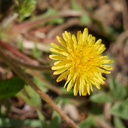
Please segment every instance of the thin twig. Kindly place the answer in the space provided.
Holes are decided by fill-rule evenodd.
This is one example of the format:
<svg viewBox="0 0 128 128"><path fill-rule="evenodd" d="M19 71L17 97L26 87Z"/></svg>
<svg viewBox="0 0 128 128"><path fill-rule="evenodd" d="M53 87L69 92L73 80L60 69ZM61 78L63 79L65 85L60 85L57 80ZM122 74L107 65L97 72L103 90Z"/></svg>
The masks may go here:
<svg viewBox="0 0 128 128"><path fill-rule="evenodd" d="M34 60L23 54L21 52L14 48L10 45L8 43L4 43L4 42L0 40L0 46L4 48L9 51L8 55L11 60L21 66L24 67L31 69L39 70L43 72L52 72L51 69L51 67L49 66L40 65L38 61ZM10 52L12 53L14 54L10 54Z"/></svg>
<svg viewBox="0 0 128 128"><path fill-rule="evenodd" d="M19 51L15 48L9 44L4 42L1 40L0 41L0 46L4 48L12 53L17 56L24 59L24 60L29 62L33 64L34 65L39 65L39 62L30 58Z"/></svg>
<svg viewBox="0 0 128 128"><path fill-rule="evenodd" d="M26 21L20 24L13 26L12 27L11 32L17 34L20 32L24 32L28 30L33 27L37 26L37 25L46 23L46 22L56 18L59 17L74 17L79 16L86 15L90 17L94 20L98 22L99 24L100 22L97 17L93 14L89 12L84 10L80 11L67 10L63 10L61 11L57 14L55 14L51 16L46 17L35 21Z"/></svg>
<svg viewBox="0 0 128 128"><path fill-rule="evenodd" d="M12 61L18 64L19 66L24 67L28 69L37 70L43 72L54 72L52 71L50 66L40 65L34 65L30 63L16 57L8 53L7 53L9 57L10 57Z"/></svg>
<svg viewBox="0 0 128 128"><path fill-rule="evenodd" d="M10 66L11 69L20 77L29 85L40 95L42 99L46 101L54 110L58 112L63 119L73 128L79 128L64 112L54 103L52 99L39 88L28 76L24 73L20 67L19 67L12 61L11 60L4 52L0 47L0 56L7 65Z"/></svg>
<svg viewBox="0 0 128 128"><path fill-rule="evenodd" d="M31 28L35 26L46 22L52 19L59 17L75 16L77 16L83 15L83 12L69 10L65 10L63 11L62 11L57 14L43 18L35 21L27 21L17 25L13 26L13 29L12 27L11 32L15 32L14 33L16 32L16 34L22 31L26 31Z"/></svg>
<svg viewBox="0 0 128 128"><path fill-rule="evenodd" d="M45 83L48 88L60 95L63 95L64 94L60 89L55 86L52 85L44 76L40 75L37 71L28 70L27 69L28 73L33 74Z"/></svg>
<svg viewBox="0 0 128 128"><path fill-rule="evenodd" d="M76 99L70 97L64 94L64 92L60 90L60 89L55 86L54 86L45 78L43 78L45 77L41 75L38 71L34 71L29 69L28 71L27 69L27 73L32 74L33 74L45 83L46 83L46 86L50 89L55 92L59 95L62 95L71 100L71 104L72 102L75 106L79 106L81 104L80 101L79 101Z"/></svg>

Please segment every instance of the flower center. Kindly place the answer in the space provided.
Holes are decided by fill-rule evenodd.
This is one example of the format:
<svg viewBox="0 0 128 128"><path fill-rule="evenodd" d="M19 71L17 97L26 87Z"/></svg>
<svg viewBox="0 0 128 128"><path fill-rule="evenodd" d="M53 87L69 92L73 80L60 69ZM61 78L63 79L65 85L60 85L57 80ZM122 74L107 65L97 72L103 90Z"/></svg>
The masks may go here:
<svg viewBox="0 0 128 128"><path fill-rule="evenodd" d="M88 69L91 69L89 67L91 66L90 63L91 65L90 60L91 59L89 54L87 54L85 46L79 46L74 50L75 51L70 54L71 56L72 65L73 69L74 70L79 73L82 74L80 73L84 73L88 71Z"/></svg>

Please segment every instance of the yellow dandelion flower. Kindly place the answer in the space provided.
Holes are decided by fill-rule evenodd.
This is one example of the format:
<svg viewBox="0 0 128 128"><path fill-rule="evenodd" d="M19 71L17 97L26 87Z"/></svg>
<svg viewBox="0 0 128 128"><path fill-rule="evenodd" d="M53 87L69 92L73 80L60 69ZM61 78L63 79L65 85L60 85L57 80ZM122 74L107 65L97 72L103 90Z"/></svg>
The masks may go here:
<svg viewBox="0 0 128 128"><path fill-rule="evenodd" d="M63 39L58 36L57 35L57 40L58 40L60 44L52 43L51 44L53 48L49 48L51 49L49 50L55 54L48 56L52 59L57 61L53 65L52 70L55 70L53 74L55 75L59 75L58 79L57 77L57 82L61 81L65 78L67 77L67 80L64 86L65 88L67 85L67 91L70 91L73 86L74 88L74 93L75 97L79 92L79 95L85 95L89 94L90 96L90 91L94 91L92 85L97 87L99 90L101 85L105 84L105 78L101 75L104 73L109 73L111 72L107 70L112 70L112 67L108 65L105 65L112 62L112 60L109 60L107 56L102 56L102 52L106 49L104 44L101 44L102 40L100 39L96 41L95 37L90 34L88 34L88 30L86 27L83 32L79 31L77 33L77 37L76 37L69 32L65 31L63 34Z"/></svg>

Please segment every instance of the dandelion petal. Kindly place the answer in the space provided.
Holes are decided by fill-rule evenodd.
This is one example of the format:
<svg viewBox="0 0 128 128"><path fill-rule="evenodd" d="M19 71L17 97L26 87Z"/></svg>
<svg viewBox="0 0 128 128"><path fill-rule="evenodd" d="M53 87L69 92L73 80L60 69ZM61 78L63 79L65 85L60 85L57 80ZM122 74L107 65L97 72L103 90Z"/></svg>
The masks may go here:
<svg viewBox="0 0 128 128"><path fill-rule="evenodd" d="M86 27L83 32L79 31L77 32L77 36L71 34L71 33L66 31L62 34L63 38L62 38L58 36L56 37L58 41L60 44L51 43L52 47L50 51L55 54L48 56L52 59L55 60L54 65L51 70L54 70L54 75L59 75L58 79L57 77L57 82L59 82L66 78L67 78L64 87L67 87L67 91L69 91L73 88L74 93L75 97L78 93L81 96L90 95L93 90L93 86L98 87L96 88L100 89L101 85L105 84L105 78L101 75L104 73L108 75L113 68L109 65L108 64L113 62L113 61L108 59L108 56L103 56L102 54L105 49L106 49L104 44L102 44L102 40L100 39L99 38L96 42L96 38L92 35L88 33L88 29Z"/></svg>

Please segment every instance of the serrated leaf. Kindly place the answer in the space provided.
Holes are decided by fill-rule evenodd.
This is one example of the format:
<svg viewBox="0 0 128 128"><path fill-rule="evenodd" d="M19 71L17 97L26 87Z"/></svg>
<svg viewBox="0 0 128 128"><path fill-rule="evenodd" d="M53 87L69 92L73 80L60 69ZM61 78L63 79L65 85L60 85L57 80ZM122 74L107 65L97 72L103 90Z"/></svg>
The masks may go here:
<svg viewBox="0 0 128 128"><path fill-rule="evenodd" d="M120 118L116 117L114 117L114 124L115 128L126 128Z"/></svg>
<svg viewBox="0 0 128 128"><path fill-rule="evenodd" d="M96 122L94 118L90 115L85 119L85 120L80 122L78 125L80 128L89 128L94 125L96 124Z"/></svg>
<svg viewBox="0 0 128 128"><path fill-rule="evenodd" d="M13 96L14 95L20 91L24 86L25 84L23 80L18 77L12 77L14 78L3 80L4 81L0 81L0 99L1 99Z"/></svg>
<svg viewBox="0 0 128 128"><path fill-rule="evenodd" d="M128 104L123 102L124 103L121 102L119 102L115 104L109 111L112 115L122 118L128 120Z"/></svg>
<svg viewBox="0 0 128 128"><path fill-rule="evenodd" d="M127 95L127 92L124 86L119 83L112 77L111 78L110 83L110 87L111 93L116 99L120 99L120 100L124 99Z"/></svg>
<svg viewBox="0 0 128 128"><path fill-rule="evenodd" d="M112 102L113 101L112 97L107 94L103 92L98 92L100 93L93 94L90 98L90 100L94 102L99 103Z"/></svg>

